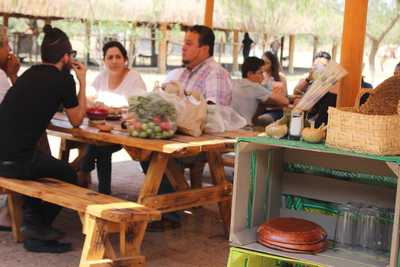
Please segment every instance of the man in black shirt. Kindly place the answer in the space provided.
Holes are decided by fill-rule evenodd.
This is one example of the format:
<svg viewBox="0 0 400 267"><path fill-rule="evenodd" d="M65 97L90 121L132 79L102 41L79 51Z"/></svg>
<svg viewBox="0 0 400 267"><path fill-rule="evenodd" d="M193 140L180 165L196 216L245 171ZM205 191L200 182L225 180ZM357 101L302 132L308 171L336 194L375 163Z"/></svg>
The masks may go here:
<svg viewBox="0 0 400 267"><path fill-rule="evenodd" d="M72 50L70 42L66 34L59 29L46 25L43 30L45 34L41 47L42 64L33 66L20 76L9 90L0 106L0 124L2 129L0 133L0 176L27 180L45 177L51 177L72 183L76 182L77 176L71 167L65 162L54 158L37 150L36 145L40 137L44 134L51 119L62 104L71 123L75 127L80 126L86 111L86 100L85 89L86 67L73 59L76 52ZM38 252L53 252L58 253L70 250L70 244L55 241L61 237L61 232L51 227L53 221L60 210L60 207L32 198L25 198L22 230L25 236L24 247L28 250ZM75 81L70 72L71 68L75 71L79 84L79 96L76 95Z"/></svg>

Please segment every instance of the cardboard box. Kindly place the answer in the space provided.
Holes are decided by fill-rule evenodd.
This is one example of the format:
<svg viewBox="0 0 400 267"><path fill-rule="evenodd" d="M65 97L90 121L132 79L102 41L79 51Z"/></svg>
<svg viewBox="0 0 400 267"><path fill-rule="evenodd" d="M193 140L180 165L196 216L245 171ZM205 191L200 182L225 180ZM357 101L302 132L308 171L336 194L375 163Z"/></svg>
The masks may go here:
<svg viewBox="0 0 400 267"><path fill-rule="evenodd" d="M389 260L383 256L375 256L370 254L342 249L338 250L330 249L325 252L315 255L286 253L281 251L270 249L256 242L256 231L259 225L271 218L278 217L294 217L303 218L319 224L327 231L329 239L334 239L336 221L336 217L281 208L282 194L296 195L309 198L338 203L356 202L383 208L394 208L396 202L396 208L392 239L390 266L397 266L399 222L399 193L396 200L396 189L374 185L362 184L320 176L285 172L284 163L299 163L355 172L367 173L378 175L399 177L399 165L382 160L362 157L354 153L348 153L341 155L317 148L305 149L285 144L281 146L275 142L257 142L258 138L253 138L254 142L247 142L241 141L236 145L235 173L233 193L230 240L232 246L309 262L316 265L345 267L364 266L389 266Z"/></svg>

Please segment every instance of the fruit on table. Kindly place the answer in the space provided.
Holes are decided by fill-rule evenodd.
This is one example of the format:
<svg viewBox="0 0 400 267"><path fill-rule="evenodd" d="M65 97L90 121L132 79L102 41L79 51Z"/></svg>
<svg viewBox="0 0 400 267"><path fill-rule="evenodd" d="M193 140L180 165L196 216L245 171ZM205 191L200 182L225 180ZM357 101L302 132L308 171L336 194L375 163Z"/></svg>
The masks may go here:
<svg viewBox="0 0 400 267"><path fill-rule="evenodd" d="M156 117L151 120L143 120L131 119L126 121L126 125L128 129L129 134L134 137L145 138L152 138L161 139L168 138L174 135L176 128L176 124L170 121L164 120L160 117Z"/></svg>

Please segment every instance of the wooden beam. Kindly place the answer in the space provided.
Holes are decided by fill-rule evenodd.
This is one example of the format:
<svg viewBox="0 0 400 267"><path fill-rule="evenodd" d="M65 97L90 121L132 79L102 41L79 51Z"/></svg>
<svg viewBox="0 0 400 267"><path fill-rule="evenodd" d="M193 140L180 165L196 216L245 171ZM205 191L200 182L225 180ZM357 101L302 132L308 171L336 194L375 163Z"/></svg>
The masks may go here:
<svg viewBox="0 0 400 267"><path fill-rule="evenodd" d="M9 23L9 15L5 14L7 15L3 15L3 25L7 27L8 27Z"/></svg>
<svg viewBox="0 0 400 267"><path fill-rule="evenodd" d="M341 65L348 71L348 75L342 80L338 95L337 106L342 107L350 107L354 106L355 100L361 85L361 79L363 55L366 28L368 5L368 0L346 0L345 5L342 42L341 51Z"/></svg>
<svg viewBox="0 0 400 267"><path fill-rule="evenodd" d="M204 25L209 27L212 28L213 22L214 4L214 0L206 0L206 4L204 18Z"/></svg>
<svg viewBox="0 0 400 267"><path fill-rule="evenodd" d="M239 68L238 59L240 47L239 44L239 32L238 30L234 30L233 33L233 61L232 72L234 73L239 71Z"/></svg>
<svg viewBox="0 0 400 267"><path fill-rule="evenodd" d="M44 19L45 25L51 25L51 18L46 18Z"/></svg>
<svg viewBox="0 0 400 267"><path fill-rule="evenodd" d="M90 55L91 37L91 22L88 20L86 20L85 23L85 57L86 65L88 66L90 59Z"/></svg>
<svg viewBox="0 0 400 267"><path fill-rule="evenodd" d="M159 45L159 49L158 64L159 73L163 74L166 72L167 62L167 48L168 42L167 44L168 38L168 31L167 26L169 26L165 23L162 23L160 26L161 37Z"/></svg>
<svg viewBox="0 0 400 267"><path fill-rule="evenodd" d="M295 35L289 35L289 67L289 73L293 73L294 71L294 60L295 42Z"/></svg>
<svg viewBox="0 0 400 267"><path fill-rule="evenodd" d="M198 206L201 206L218 202L221 203L225 203L230 206L231 197L232 189L232 185L228 183L224 184L220 184L215 186L172 193L150 196L143 199L143 205L156 209L163 212L168 212L182 210ZM230 218L228 215L230 215L230 208L226 207L226 216Z"/></svg>
<svg viewBox="0 0 400 267"><path fill-rule="evenodd" d="M332 59L335 63L337 60L338 44L336 40L335 40L332 45L331 56L332 54Z"/></svg>
<svg viewBox="0 0 400 267"><path fill-rule="evenodd" d="M318 51L319 41L319 37L315 35L313 37L313 55L312 59L314 59L316 54Z"/></svg>

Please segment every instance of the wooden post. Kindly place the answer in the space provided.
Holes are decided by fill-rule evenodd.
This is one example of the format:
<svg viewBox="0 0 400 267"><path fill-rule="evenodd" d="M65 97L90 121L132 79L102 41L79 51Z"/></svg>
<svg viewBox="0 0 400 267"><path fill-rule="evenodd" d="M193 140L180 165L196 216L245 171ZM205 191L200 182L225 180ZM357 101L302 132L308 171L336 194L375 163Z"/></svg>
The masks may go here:
<svg viewBox="0 0 400 267"><path fill-rule="evenodd" d="M134 34L136 30L136 22L133 22L132 25L132 32L130 36L129 37L129 50L128 54L129 60L129 67L132 67L134 62L135 62L135 51L136 49L135 44L136 40L135 38L135 34Z"/></svg>
<svg viewBox="0 0 400 267"><path fill-rule="evenodd" d="M335 42L332 45L331 56L332 54L332 60L335 62L337 62L337 55L338 49L338 45L337 41L333 41Z"/></svg>
<svg viewBox="0 0 400 267"><path fill-rule="evenodd" d="M9 16L10 15L7 14L3 15L3 25L6 27L8 27L9 23Z"/></svg>
<svg viewBox="0 0 400 267"><path fill-rule="evenodd" d="M44 20L45 24L46 25L51 25L51 19L49 18L47 18Z"/></svg>
<svg viewBox="0 0 400 267"><path fill-rule="evenodd" d="M293 73L294 71L294 60L295 42L295 35L291 34L293 35L289 35L289 65L288 67L289 73Z"/></svg>
<svg viewBox="0 0 400 267"><path fill-rule="evenodd" d="M213 22L214 4L214 0L206 0L206 4L204 18L204 25L208 26L208 27L212 28Z"/></svg>
<svg viewBox="0 0 400 267"><path fill-rule="evenodd" d="M319 37L315 35L313 37L313 54L312 59L314 59L316 54L318 50L319 42Z"/></svg>
<svg viewBox="0 0 400 267"><path fill-rule="evenodd" d="M159 60L156 60L158 55L156 53L156 31L154 27L152 27L150 28L151 34L151 65L152 67L156 66L158 62L157 61Z"/></svg>
<svg viewBox="0 0 400 267"><path fill-rule="evenodd" d="M239 32L238 30L234 30L233 33L233 61L232 72L234 73L239 71L239 67L238 60L239 52L240 48L239 43Z"/></svg>
<svg viewBox="0 0 400 267"><path fill-rule="evenodd" d="M161 37L159 45L159 49L158 64L159 73L163 73L162 74L166 72L167 62L167 47L168 35L167 37L168 31L167 26L169 26L165 23L163 23L160 25Z"/></svg>
<svg viewBox="0 0 400 267"><path fill-rule="evenodd" d="M85 41L85 58L86 64L88 67L90 59L90 55L91 37L91 24L89 20L86 20L85 23L85 34L86 32Z"/></svg>
<svg viewBox="0 0 400 267"><path fill-rule="evenodd" d="M341 51L341 65L348 71L348 75L342 80L338 95L337 104L338 107L350 107L354 106L355 100L361 86L361 78L363 55L365 37L368 6L368 0L347 0L345 3L344 22Z"/></svg>
<svg viewBox="0 0 400 267"><path fill-rule="evenodd" d="M283 61L282 63L283 59L283 53L284 49L285 37L283 36L281 37L281 41L280 56L280 62L282 69L283 67Z"/></svg>

